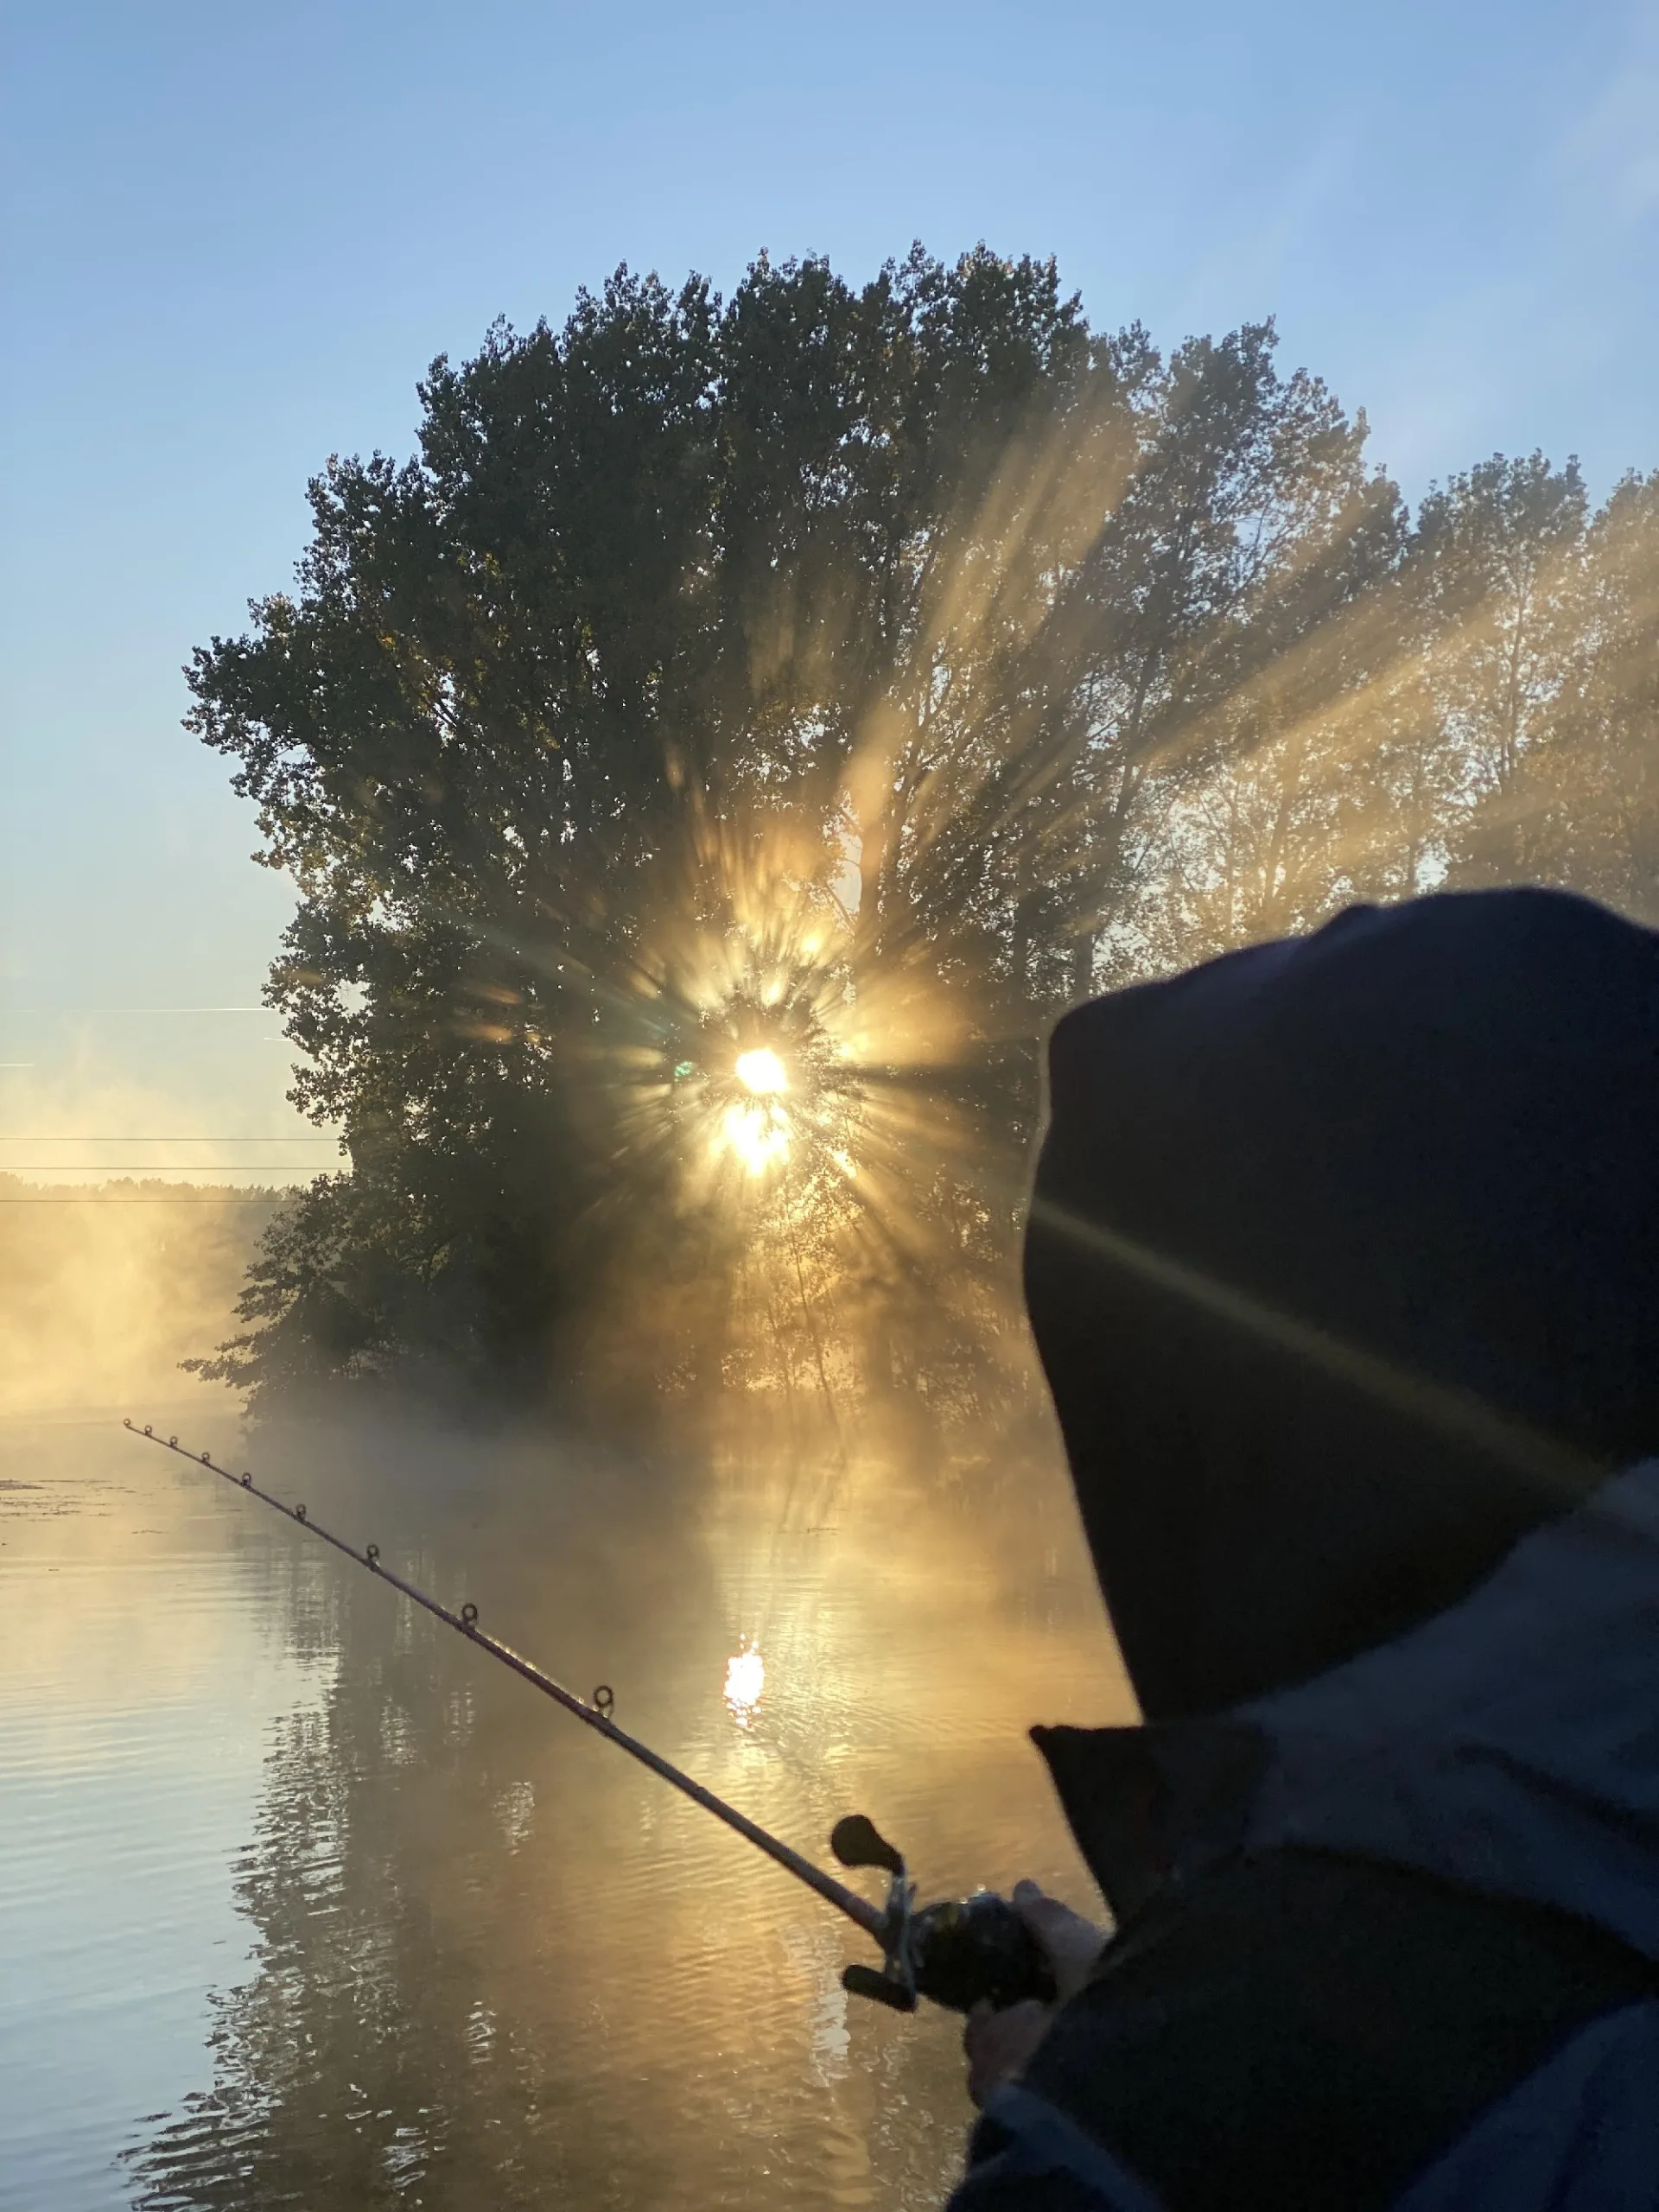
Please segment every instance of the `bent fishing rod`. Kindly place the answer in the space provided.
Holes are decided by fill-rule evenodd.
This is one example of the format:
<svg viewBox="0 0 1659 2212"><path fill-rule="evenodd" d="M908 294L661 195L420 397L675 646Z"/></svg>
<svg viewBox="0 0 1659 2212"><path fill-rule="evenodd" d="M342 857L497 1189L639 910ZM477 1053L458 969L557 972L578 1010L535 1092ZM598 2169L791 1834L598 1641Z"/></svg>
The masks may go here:
<svg viewBox="0 0 1659 2212"><path fill-rule="evenodd" d="M128 1432L219 1477L337 1550L493 1658L760 1850L869 1936L883 1953L880 1969L850 1963L841 1977L845 1989L902 2012L913 2012L920 1997L963 2013L982 2000L1000 2010L1028 1998L1052 2003L1056 1993L1047 1960L1009 1902L983 1889L966 1897L919 1905L904 1859L861 1814L838 1821L830 1839L831 1851L843 1867L882 1869L890 1877L887 1901L879 1908L616 1724L613 1692L601 1683L586 1700L480 1625L478 1606L468 1601L454 1611L385 1564L375 1542L359 1549L311 1517L305 1503L288 1504L255 1483L250 1472L233 1473L204 1450L199 1453L127 1419Z"/></svg>

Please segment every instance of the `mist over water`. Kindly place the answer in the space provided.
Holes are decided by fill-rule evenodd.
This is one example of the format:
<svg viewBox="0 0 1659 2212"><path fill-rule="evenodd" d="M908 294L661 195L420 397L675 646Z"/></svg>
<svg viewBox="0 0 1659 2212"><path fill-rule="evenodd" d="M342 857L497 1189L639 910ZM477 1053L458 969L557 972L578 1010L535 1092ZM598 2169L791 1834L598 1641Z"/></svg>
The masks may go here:
<svg viewBox="0 0 1659 2212"><path fill-rule="evenodd" d="M54 1420L125 1411L143 1402L184 1408L222 1421L229 1402L222 1390L195 1382L179 1363L207 1350L232 1325L234 1304L257 1238L278 1208L280 1194L150 1177L60 1185L0 1172L0 1418L41 1415Z"/></svg>
<svg viewBox="0 0 1659 2212"><path fill-rule="evenodd" d="M958 2167L968 2116L955 2021L930 2011L908 2020L845 1999L838 1974L868 1947L805 1890L394 1592L217 1480L124 1434L114 1408L13 1413L0 1428L0 1611L10 1844L0 1891L9 1971L0 2004L1 2205L15 2208L491 2205L932 2205ZM185 1401L159 1371L135 1414L257 1477L454 1604L470 1597L487 1626L583 1692L610 1682L622 1722L789 1840L822 1858L836 1817L864 1809L903 1847L930 1896L1035 1875L1084 1907L1093 1901L1023 1731L1034 1719L1112 1720L1129 1710L1052 1440L1030 1419L950 1445L917 1420L789 1421L726 1403L623 1449L550 1433L487 1439L408 1419L271 1423L245 1440L219 1400Z"/></svg>

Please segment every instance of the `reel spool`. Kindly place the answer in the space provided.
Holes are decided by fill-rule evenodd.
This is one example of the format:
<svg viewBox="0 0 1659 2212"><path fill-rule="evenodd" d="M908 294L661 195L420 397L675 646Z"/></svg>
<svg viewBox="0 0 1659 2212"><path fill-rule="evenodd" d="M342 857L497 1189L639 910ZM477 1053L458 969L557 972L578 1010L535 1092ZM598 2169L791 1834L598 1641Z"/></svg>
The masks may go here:
<svg viewBox="0 0 1659 2212"><path fill-rule="evenodd" d="M998 2011L1027 1999L1052 2004L1057 1993L1048 1960L1010 1902L988 1890L918 1907L904 1859L863 1815L852 1815L838 1821L829 1840L833 1854L844 1867L876 1867L890 1876L887 1900L879 1936L885 1960L880 1970L855 1963L842 1969L843 1988L899 2012L913 2012L922 1996L953 2012L966 2013L982 2000Z"/></svg>

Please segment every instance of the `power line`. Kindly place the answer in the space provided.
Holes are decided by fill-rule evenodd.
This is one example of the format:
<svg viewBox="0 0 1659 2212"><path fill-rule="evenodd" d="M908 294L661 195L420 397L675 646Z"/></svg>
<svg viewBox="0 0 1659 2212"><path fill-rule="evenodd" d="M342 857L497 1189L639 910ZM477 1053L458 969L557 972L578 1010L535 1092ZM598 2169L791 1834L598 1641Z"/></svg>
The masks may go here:
<svg viewBox="0 0 1659 2212"><path fill-rule="evenodd" d="M51 1143L79 1144L103 1143L142 1144L200 1143L204 1144L336 1143L340 1141L332 1135L310 1134L251 1135L85 1135L62 1133L0 1134L0 1143Z"/></svg>
<svg viewBox="0 0 1659 2212"><path fill-rule="evenodd" d="M266 1192L252 1198L217 1197L149 1198L120 1198L79 1197L34 1198L0 1196L0 1205L198 1205L223 1206L270 1205L277 1202L274 1194Z"/></svg>

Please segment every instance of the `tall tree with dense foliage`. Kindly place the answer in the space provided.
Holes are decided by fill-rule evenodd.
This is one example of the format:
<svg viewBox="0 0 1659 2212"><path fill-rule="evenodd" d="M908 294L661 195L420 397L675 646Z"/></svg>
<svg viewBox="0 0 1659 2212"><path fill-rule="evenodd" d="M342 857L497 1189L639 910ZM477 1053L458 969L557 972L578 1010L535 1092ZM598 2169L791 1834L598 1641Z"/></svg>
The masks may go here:
<svg viewBox="0 0 1659 2212"><path fill-rule="evenodd" d="M334 461L311 489L314 534L294 591L257 603L251 632L196 656L194 724L258 805L268 862L293 874L301 902L270 990L303 1058L300 1103L343 1128L351 1171L318 1181L271 1227L244 1303L251 1328L215 1370L258 1385L423 1362L531 1393L624 1340L633 1371L829 1392L850 1359L868 1380L973 1378L995 1317L1034 1102L1033 1042L1055 1009L1102 981L1317 918L1338 902L1529 868L1595 873L1540 791L1576 779L1603 874L1650 880L1652 485L1632 481L1592 523L1574 469L1493 461L1433 495L1413 531L1393 486L1363 461L1364 429L1309 374L1281 375L1268 324L1159 354L1141 330L1094 334L1049 264L979 251L947 268L917 251L855 289L820 261L755 264L730 299L620 272L557 331L494 329L474 360L431 367L416 459Z"/></svg>

